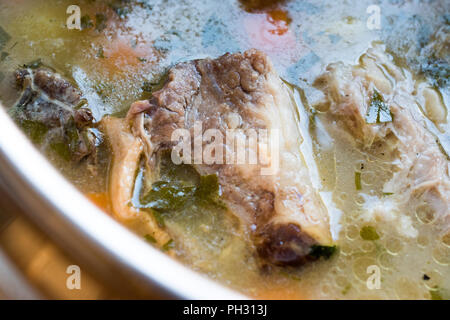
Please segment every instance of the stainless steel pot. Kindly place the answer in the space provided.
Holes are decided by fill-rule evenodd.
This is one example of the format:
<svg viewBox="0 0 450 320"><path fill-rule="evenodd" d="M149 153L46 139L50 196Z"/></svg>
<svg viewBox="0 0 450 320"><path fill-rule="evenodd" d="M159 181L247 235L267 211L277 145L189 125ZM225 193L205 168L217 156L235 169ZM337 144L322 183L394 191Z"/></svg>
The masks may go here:
<svg viewBox="0 0 450 320"><path fill-rule="evenodd" d="M132 233L97 208L56 171L17 127L0 104L0 176L7 188L6 192L32 221L72 256L81 261L97 276L128 296L142 298L220 299L239 299L244 297L210 280L186 267L145 243Z"/></svg>

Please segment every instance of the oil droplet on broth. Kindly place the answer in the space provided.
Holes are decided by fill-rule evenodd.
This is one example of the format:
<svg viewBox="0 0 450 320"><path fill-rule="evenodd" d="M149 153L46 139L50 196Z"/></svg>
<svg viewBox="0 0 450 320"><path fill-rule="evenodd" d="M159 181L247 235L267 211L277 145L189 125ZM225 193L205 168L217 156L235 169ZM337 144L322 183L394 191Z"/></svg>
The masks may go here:
<svg viewBox="0 0 450 320"><path fill-rule="evenodd" d="M420 287L418 283L414 282L407 278L403 277L396 281L395 286L395 291L399 299L406 299L415 300L419 299L422 295L419 289Z"/></svg>
<svg viewBox="0 0 450 320"><path fill-rule="evenodd" d="M381 252L383 253L380 253L377 260L381 268L388 270L392 268L394 266L395 262L394 260L395 260L394 256L386 252Z"/></svg>
<svg viewBox="0 0 450 320"><path fill-rule="evenodd" d="M450 248L447 247L441 244L437 244L433 250L433 257L434 261L440 265L448 266L450 262Z"/></svg>
<svg viewBox="0 0 450 320"><path fill-rule="evenodd" d="M402 250L403 246L402 242L400 239L392 237L389 237L385 242L385 247L389 254L396 255Z"/></svg>
<svg viewBox="0 0 450 320"><path fill-rule="evenodd" d="M430 224L434 222L436 218L435 212L433 208L429 204L425 203L423 203L416 208L416 216L419 221L424 224Z"/></svg>
<svg viewBox="0 0 450 320"><path fill-rule="evenodd" d="M371 266L376 265L376 260L372 258L366 257L361 257L354 260L353 265L353 273L356 279L360 280L358 281L366 282L367 278L369 277L369 273L367 271L368 267Z"/></svg>
<svg viewBox="0 0 450 320"><path fill-rule="evenodd" d="M447 233L443 235L441 239L443 244L447 247L450 247L450 232L447 232Z"/></svg>

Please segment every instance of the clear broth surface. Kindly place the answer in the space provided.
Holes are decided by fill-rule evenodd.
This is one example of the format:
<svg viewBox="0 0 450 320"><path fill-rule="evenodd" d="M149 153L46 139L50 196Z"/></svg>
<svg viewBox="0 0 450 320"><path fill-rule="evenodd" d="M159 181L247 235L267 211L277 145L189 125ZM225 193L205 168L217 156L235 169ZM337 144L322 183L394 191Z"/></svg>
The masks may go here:
<svg viewBox="0 0 450 320"><path fill-rule="evenodd" d="M418 66L429 57L419 55L420 48L427 44L435 31L443 25L448 25L449 7L445 1L381 1L381 30L369 30L366 25L369 15L366 10L372 1L282 1L274 7L251 11L237 1L86 1L78 1L82 16L89 16L92 26L82 31L66 29L66 8L73 3L65 0L53 1L29 0L12 1L0 0L0 26L11 38L0 46L1 59L0 64L0 101L8 108L14 104L18 96L13 84L13 73L19 65L39 59L76 83L83 92L97 120L108 114L123 115L133 102L149 95L147 88L157 84L167 68L176 62L256 48L268 53L282 78L287 82L300 113L302 132L307 142L303 150L308 161L316 166L322 195L329 199L333 235L339 248L339 253L328 261L317 262L301 269L276 269L269 274L262 273L235 222L216 210L201 208L171 214L166 223L173 234L180 259L193 268L252 297L306 299L393 299L398 298L427 299L445 296L450 289L449 240L437 238L432 225L423 225L416 218L413 222L420 235L413 239L402 237L393 228L371 224L380 236L376 241L362 240L360 230L368 224L362 220L365 202L382 197L382 185L390 176L390 163L357 150L333 124L333 119L319 113L314 116L315 126L310 125L310 107L320 96L311 84L330 62L340 61L355 64L362 53L375 41L383 42L402 67L410 70L417 79L425 79ZM78 188L107 210L107 170L94 177L84 167L74 167L54 157L53 162ZM371 291L366 285L366 267L374 264L381 268L381 289ZM355 190L354 173L362 164L365 168L362 178L362 190ZM448 83L437 88L448 106ZM109 161L108 149L103 151L103 164ZM425 274L431 279L424 281Z"/></svg>

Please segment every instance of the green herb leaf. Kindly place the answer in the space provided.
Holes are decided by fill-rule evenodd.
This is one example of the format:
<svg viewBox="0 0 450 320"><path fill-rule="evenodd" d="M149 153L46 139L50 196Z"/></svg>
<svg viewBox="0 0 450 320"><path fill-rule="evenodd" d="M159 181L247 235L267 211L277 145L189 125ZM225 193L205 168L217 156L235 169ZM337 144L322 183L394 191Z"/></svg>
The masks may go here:
<svg viewBox="0 0 450 320"><path fill-rule="evenodd" d="M164 85L168 77L168 72L166 72L158 79L153 80L155 81L144 81L142 87L143 92L147 94L152 93L162 88Z"/></svg>
<svg viewBox="0 0 450 320"><path fill-rule="evenodd" d="M431 300L444 300L439 291L437 290L430 290Z"/></svg>
<svg viewBox="0 0 450 320"><path fill-rule="evenodd" d="M284 270L280 270L279 274L286 278L291 279L295 281L301 281L301 277L300 277L297 275L291 272L289 272Z"/></svg>
<svg viewBox="0 0 450 320"><path fill-rule="evenodd" d="M142 87L141 86L142 91L149 93L152 93L153 89L153 87L152 83L148 81L144 81Z"/></svg>
<svg viewBox="0 0 450 320"><path fill-rule="evenodd" d="M163 228L164 226L165 228L165 224L163 216L158 212L154 210L152 210L152 214L156 221L159 227Z"/></svg>
<svg viewBox="0 0 450 320"><path fill-rule="evenodd" d="M174 243L173 239L170 239L169 241L162 246L162 250L165 251L169 251L169 250L174 248L175 247L175 243Z"/></svg>
<svg viewBox="0 0 450 320"><path fill-rule="evenodd" d="M361 180L361 172L355 171L355 186L356 190L360 190L362 189Z"/></svg>
<svg viewBox="0 0 450 320"><path fill-rule="evenodd" d="M96 25L96 30L99 32L103 31L106 27L106 24L107 18L104 14L100 13L98 13L95 15Z"/></svg>
<svg viewBox="0 0 450 320"><path fill-rule="evenodd" d="M309 256L318 259L322 257L327 260L337 251L337 247L335 245L331 246L313 245L312 247L311 245Z"/></svg>
<svg viewBox="0 0 450 320"><path fill-rule="evenodd" d="M206 201L211 200L216 200L219 196L219 186L218 179L217 175L213 174L211 175L201 176L200 178L200 182L195 191L195 196L200 200Z"/></svg>
<svg viewBox="0 0 450 320"><path fill-rule="evenodd" d="M91 28L94 26L93 22L90 17L89 15L85 15L80 18L80 24L81 30L83 30Z"/></svg>
<svg viewBox="0 0 450 320"><path fill-rule="evenodd" d="M450 300L450 290L441 287L435 286L433 289L429 290L429 292L431 296L431 300Z"/></svg>
<svg viewBox="0 0 450 320"><path fill-rule="evenodd" d="M184 209L195 204L209 204L216 205L223 208L224 204L219 201L219 185L217 175L208 175L204 176L200 176L197 184L195 184L184 181L158 181L152 184L151 190L145 195L141 197L140 201L146 207L162 213Z"/></svg>
<svg viewBox="0 0 450 320"><path fill-rule="evenodd" d="M389 108L384 101L382 95L377 91L375 89L368 109L366 117L366 122L369 124L392 122L393 118Z"/></svg>
<svg viewBox="0 0 450 320"><path fill-rule="evenodd" d="M349 292L352 287L353 286L349 283L350 284L347 284L341 292L344 296L345 295Z"/></svg>
<svg viewBox="0 0 450 320"><path fill-rule="evenodd" d="M363 226L360 231L360 235L363 240L367 240L372 241L377 240L380 238L376 230L373 226Z"/></svg>
<svg viewBox="0 0 450 320"><path fill-rule="evenodd" d="M153 244L157 243L156 239L152 236L150 234L146 234L144 237L146 241Z"/></svg>
<svg viewBox="0 0 450 320"><path fill-rule="evenodd" d="M149 193L142 198L141 202L146 204L148 208L149 207L155 210L162 212L177 210L184 208L189 200L194 196L195 190L195 186L186 186L179 182L158 181L153 184L151 189Z"/></svg>
<svg viewBox="0 0 450 320"><path fill-rule="evenodd" d="M42 66L42 60L40 58L23 65L24 68L36 69Z"/></svg>

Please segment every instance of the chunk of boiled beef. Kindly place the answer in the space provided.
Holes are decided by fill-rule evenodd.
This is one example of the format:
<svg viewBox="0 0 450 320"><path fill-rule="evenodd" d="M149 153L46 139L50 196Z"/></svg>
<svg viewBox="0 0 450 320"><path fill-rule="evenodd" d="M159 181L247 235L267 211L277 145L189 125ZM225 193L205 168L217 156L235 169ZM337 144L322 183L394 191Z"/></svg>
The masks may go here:
<svg viewBox="0 0 450 320"><path fill-rule="evenodd" d="M158 155L165 150L174 150L179 144L171 139L176 129L186 129L193 140L200 138L203 150L213 145L224 151L214 162L196 161L190 162L201 175L217 175L220 184L221 196L230 213L238 217L242 227L247 233L260 258L269 265L298 266L317 258L310 253L316 245L331 245L328 213L318 193L313 187L308 170L300 150L302 138L298 128L296 112L287 88L278 75L269 59L264 53L252 49L244 53L226 54L216 59L201 59L177 64L168 72L168 79L163 88L154 93L149 100L134 102L126 118L132 123L132 132L144 142L146 156L150 169L157 173ZM236 153L234 146L225 138L230 131L238 130L247 138L256 130L266 130L267 134L278 131L277 154L268 154L265 161L239 163L227 161L227 150ZM215 129L224 137L223 141L204 138L208 129ZM262 144L246 145L247 154L258 154L258 150L265 144L258 140ZM270 174L262 174L262 170L276 163L278 164ZM201 121L201 132L195 132L195 126Z"/></svg>

